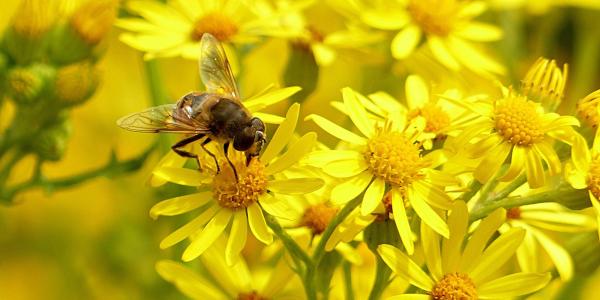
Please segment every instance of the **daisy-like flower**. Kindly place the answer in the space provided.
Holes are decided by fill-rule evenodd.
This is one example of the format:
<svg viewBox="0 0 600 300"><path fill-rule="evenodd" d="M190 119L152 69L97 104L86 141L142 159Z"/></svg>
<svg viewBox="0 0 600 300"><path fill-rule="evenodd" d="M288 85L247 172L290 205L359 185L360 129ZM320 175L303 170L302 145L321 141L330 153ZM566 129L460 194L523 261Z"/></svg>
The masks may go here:
<svg viewBox="0 0 600 300"><path fill-rule="evenodd" d="M179 263L168 260L159 261L156 265L157 272L166 280L172 283L184 294L193 299L227 299L250 300L273 299L290 299L290 296L295 296L297 300L299 295L303 294L299 283L293 281L294 273L287 265L283 259L279 259L274 268L260 272L251 272L245 261L241 259L232 266L227 264L223 251L226 243L226 238L222 237L212 246L207 249L205 254L201 258L202 266L207 272L197 273Z"/></svg>
<svg viewBox="0 0 600 300"><path fill-rule="evenodd" d="M587 143L583 137L579 136L575 139L575 143L571 154L571 161L565 165L565 179L574 189L587 189L591 203L595 210L598 224L600 224L600 203L598 202L600 198L600 131L596 129L596 134L594 138L593 144L591 149L588 148ZM600 238L600 227L598 233ZM574 146L579 145L579 147Z"/></svg>
<svg viewBox="0 0 600 300"><path fill-rule="evenodd" d="M582 99L577 103L577 115L579 118L581 120L590 127L594 129L598 127L600 116L598 109L600 101L600 89L591 93Z"/></svg>
<svg viewBox="0 0 600 300"><path fill-rule="evenodd" d="M188 59L197 60L200 54L200 41L203 33L210 33L222 43L228 52L228 56L234 65L236 60L230 45L250 42L256 40L257 36L251 32L257 25L257 17L251 13L244 1L236 0L215 1L211 0L173 0L163 4L159 1L146 1L132 0L126 2L126 8L143 18L126 18L120 19L116 22L117 26L130 31L122 34L119 39L126 44L145 53L145 59L151 59L157 57L169 57L180 56Z"/></svg>
<svg viewBox="0 0 600 300"><path fill-rule="evenodd" d="M465 203L461 201L456 201L447 222L450 226L450 237L440 240L440 236L425 226L421 226L421 232L425 262L427 273L416 263L404 253L391 245L379 245L378 252L384 261L396 274L421 290L426 294L407 294L395 296L387 299L505 299L534 292L542 288L550 281L551 277L549 273L532 273L524 272L498 277L497 272L513 255L522 242L526 232L519 228L513 228L503 233L488 245L489 240L504 220L506 212L502 209L497 210L485 218L467 241L468 213Z"/></svg>
<svg viewBox="0 0 600 300"><path fill-rule="evenodd" d="M261 112L260 111L269 106L287 99L302 89L299 87L294 86L280 89L271 89L271 87L266 88L264 91L253 96L248 99L243 101L244 106L252 113L252 116L260 118L264 123L273 124L279 124L285 119L279 116L267 113ZM182 167L188 159L179 155L173 151L169 151L158 163L156 169L163 167ZM165 184L167 181L164 179L151 174L148 180L149 185L155 187ZM192 148L191 152L195 152Z"/></svg>
<svg viewBox="0 0 600 300"><path fill-rule="evenodd" d="M359 27L350 25L343 29L337 30L325 30L320 22L311 22L305 15L303 11L314 4L317 1L300 1L277 0L273 1L254 1L253 10L264 22L269 22L259 29L260 33L266 36L284 38L293 42L296 46L308 49L313 53L316 63L321 66L325 66L329 65L335 61L340 50L345 49L361 49L378 41L381 40L382 36Z"/></svg>
<svg viewBox="0 0 600 300"><path fill-rule="evenodd" d="M496 41L502 37L502 30L492 25L472 20L487 9L486 4L482 1L440 0L397 0L395 1L349 1L348 5L356 12L364 23L374 28L393 31L399 30L392 40L391 45L392 56L398 59L405 59L414 52L424 38L429 49L437 61L452 70L458 70L463 66L477 73L483 74L488 73L502 74L506 71L503 66L483 53L474 43Z"/></svg>
<svg viewBox="0 0 600 300"><path fill-rule="evenodd" d="M542 267L539 260L540 255L539 246L546 252L555 266L562 279L566 281L572 277L573 273L573 261L570 254L557 242L550 237L549 233L554 232L579 232L592 231L596 229L597 225L594 219L588 215L571 211L556 203L541 203L510 208L506 212L506 223L500 228L500 232L506 232L512 227L517 227L525 229L526 233L523 244L519 247L516 253L519 264L522 270L526 272L534 272L539 271Z"/></svg>
<svg viewBox="0 0 600 300"><path fill-rule="evenodd" d="M293 165L313 148L316 142L316 134L312 132L304 135L292 144L288 145L295 129L299 111L299 104L295 104L290 107L288 113L259 159L254 159L247 165L243 152L233 151L228 155L237 171L240 180L236 180L233 170L225 159L220 159L220 173L215 172L211 163L207 163L202 166L208 171L200 173L196 170L173 167L163 167L154 171L154 175L176 184L201 187L199 193L168 199L157 204L149 211L152 217L163 215L177 215L199 208L201 212L197 217L165 238L160 244L160 248L167 248L193 235L194 239L181 256L184 261L190 261L201 255L231 224L230 235L225 252L226 261L231 265L236 262L245 244L248 228L259 241L268 244L272 242L272 234L267 228L262 209L273 215L281 215L284 208L280 204L277 194L304 194L318 189L324 184L321 178L301 178L277 179L273 177ZM279 154L287 145L287 152ZM202 188L207 186L208 190Z"/></svg>
<svg viewBox="0 0 600 300"><path fill-rule="evenodd" d="M404 245L408 252L412 253L414 249L412 234L406 213L406 206L410 206L426 224L444 236L449 236L448 227L432 207L448 210L451 206L451 201L442 188L436 184L442 184L438 179L443 178L440 171L434 170L441 162L437 153L433 152L425 156L421 154L421 136L424 123L407 125L400 122L378 123L368 117L365 108L361 105L356 92L349 88L342 89L344 104L351 120L363 136L351 132L318 115L310 115L306 118L312 120L330 134L349 144L348 150L326 150L313 152L304 162L320 167L326 173L343 181L332 189L331 200L335 205L345 203L364 193L360 210L362 215L372 214L379 206L383 206L384 196L388 190L390 194L390 206Z"/></svg>
<svg viewBox="0 0 600 300"><path fill-rule="evenodd" d="M484 184L497 173L510 156L510 166L504 174L500 174L499 181L511 181L525 171L530 188L539 188L545 184L545 173L542 161L546 164L550 175L555 175L561 172L561 162L553 147L555 140L571 145L577 134L571 126L579 126L578 120L571 116L561 116L555 113L546 113L540 103L535 102L513 91L509 91L500 99L495 98L490 101L481 101L477 103L459 102L480 116L459 137L459 145L465 145L466 154L472 158L481 159L474 171L474 177Z"/></svg>

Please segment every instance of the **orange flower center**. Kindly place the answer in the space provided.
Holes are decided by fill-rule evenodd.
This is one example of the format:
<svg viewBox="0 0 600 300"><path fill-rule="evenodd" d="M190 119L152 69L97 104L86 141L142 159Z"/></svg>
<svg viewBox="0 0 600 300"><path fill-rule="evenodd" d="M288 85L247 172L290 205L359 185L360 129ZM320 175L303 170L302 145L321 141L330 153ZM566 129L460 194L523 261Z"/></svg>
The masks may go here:
<svg viewBox="0 0 600 300"><path fill-rule="evenodd" d="M255 291L253 291L249 293L242 293L238 295L237 300L268 300L268 298L266 298L260 295Z"/></svg>
<svg viewBox="0 0 600 300"><path fill-rule="evenodd" d="M412 110L409 112L409 116L411 119L421 115L426 121L425 132L440 134L445 128L449 127L450 123L450 118L448 114L438 106L432 103L427 103L424 107Z"/></svg>
<svg viewBox="0 0 600 300"><path fill-rule="evenodd" d="M230 40L230 38L238 32L238 27L236 23L225 15L219 12L212 12L201 17L195 24L191 34L191 39L194 41L200 41L204 33L210 33L221 42L225 42Z"/></svg>
<svg viewBox="0 0 600 300"><path fill-rule="evenodd" d="M518 207L512 207L514 208L509 208L506 212L506 218L510 220L511 219L520 219L521 217L521 209Z"/></svg>
<svg viewBox="0 0 600 300"><path fill-rule="evenodd" d="M321 234L326 228L330 222L332 218L337 214L338 209L331 207L329 207L324 204L317 204L306 209L302 218L301 224L305 225L311 229L314 235Z"/></svg>
<svg viewBox="0 0 600 300"><path fill-rule="evenodd" d="M420 145L414 143L403 134L396 132L380 132L377 135L369 140L363 155L370 169L374 175L381 178L390 184L398 186L407 186L414 181L423 177L421 170L425 165L420 155Z"/></svg>
<svg viewBox="0 0 600 300"><path fill-rule="evenodd" d="M472 300L477 299L477 291L474 283L466 274L456 273L449 273L444 275L440 281L436 283L430 293L431 299L438 300Z"/></svg>
<svg viewBox="0 0 600 300"><path fill-rule="evenodd" d="M496 102L496 107L494 113L495 129L505 140L514 145L525 146L530 146L535 143L539 142L543 139L544 135L541 129L540 115L536 108L536 103L529 101L524 97L510 97Z"/></svg>
<svg viewBox="0 0 600 300"><path fill-rule="evenodd" d="M253 159L247 168L243 162L235 164L239 179L237 182L234 174L228 163L221 164L221 172L214 176L213 183L213 195L220 206L234 210L244 209L258 201L259 196L266 193L268 181L264 172L264 166L258 159Z"/></svg>
<svg viewBox="0 0 600 300"><path fill-rule="evenodd" d="M452 31L454 22L459 7L457 1L453 0L411 0L408 4L407 9L415 23L426 33L439 36L447 36Z"/></svg>

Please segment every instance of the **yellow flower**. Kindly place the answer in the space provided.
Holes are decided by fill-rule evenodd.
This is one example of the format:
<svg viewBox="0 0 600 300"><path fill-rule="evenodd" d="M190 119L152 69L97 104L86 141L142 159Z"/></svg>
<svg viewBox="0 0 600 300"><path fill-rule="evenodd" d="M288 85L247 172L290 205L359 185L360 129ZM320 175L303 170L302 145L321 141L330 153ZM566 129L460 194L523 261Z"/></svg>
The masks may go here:
<svg viewBox="0 0 600 300"><path fill-rule="evenodd" d="M598 105L600 102L600 89L593 92L582 99L577 103L577 114L580 119L591 128L597 128L599 121L600 115L598 112Z"/></svg>
<svg viewBox="0 0 600 300"><path fill-rule="evenodd" d="M486 4L482 1L440 0L399 0L397 1L378 1L374 4L370 1L353 1L355 11L359 14L361 20L366 24L377 29L394 31L400 30L393 38L391 44L392 55L397 59L404 59L411 55L420 44L422 38L426 37L426 43L434 58L449 69L456 71L463 66L477 73L483 74L490 73L503 74L505 71L504 67L483 53L474 43L496 41L502 37L502 31L495 26L471 20L487 10Z"/></svg>
<svg viewBox="0 0 600 300"><path fill-rule="evenodd" d="M284 259L279 259L274 266L262 272L255 272L251 273L245 261L241 259L234 265L229 265L226 261L223 250L226 246L226 238L222 237L216 241L213 246L209 247L201 258L202 264L206 272L197 273L179 263L168 260L157 261L156 269L160 276L172 283L185 295L193 299L231 299L248 300L271 299L283 299L290 294L302 294L299 282L293 282L294 273L286 264Z"/></svg>
<svg viewBox="0 0 600 300"><path fill-rule="evenodd" d="M561 162L553 147L555 139L571 145L577 133L570 126L579 126L577 119L571 116L561 116L555 113L546 113L539 103L531 101L526 97L510 90L503 98L489 101L481 101L477 103L459 102L481 116L460 135L458 145L466 145L465 149L468 156L481 159L474 172L474 177L482 183L486 182L497 173L510 155L510 166L506 172L500 176L499 181L511 181L525 171L530 188L539 188L545 184L545 172L541 161L544 161L551 176L561 172Z"/></svg>
<svg viewBox="0 0 600 300"><path fill-rule="evenodd" d="M287 99L291 96L300 91L300 88L296 86L279 89L271 90L271 87L266 88L263 92L253 96L246 100L243 100L244 106L251 112L254 117L260 118L263 122L273 124L280 124L284 119L282 117L267 113L259 112L269 106ZM187 160L188 159L177 154L173 151L169 151L159 162L156 168L165 167L182 167ZM151 174L147 182L152 186L155 187L165 184L167 181Z"/></svg>
<svg viewBox="0 0 600 300"><path fill-rule="evenodd" d="M564 63L562 71L557 65L555 60L550 60L540 57L532 66L528 71L525 77L522 81L521 92L530 99L537 102L540 102L547 111L555 111L564 96L564 91L568 75L568 65Z"/></svg>
<svg viewBox="0 0 600 300"><path fill-rule="evenodd" d="M566 164L564 173L566 181L568 181L573 188L578 189L587 189L591 203L595 210L598 224L600 224L600 204L598 200L600 197L600 131L596 130L594 141L591 149L588 148L587 143L584 138L580 136L576 137L571 154L571 161ZM600 238L600 227L598 233Z"/></svg>
<svg viewBox="0 0 600 300"><path fill-rule="evenodd" d="M450 238L440 240L440 236L425 226L421 226L421 233L425 262L429 275L416 263L404 253L391 245L379 245L378 252L385 263L399 276L418 288L427 292L427 294L407 294L392 297L388 299L505 299L534 292L542 288L550 281L551 277L549 273L517 273L498 277L497 272L513 255L523 240L525 233L523 229L513 228L503 233L488 245L489 240L504 220L506 212L502 209L498 209L483 220L467 242L463 243L466 239L469 215L465 203L461 201L456 201L453 206L448 221L450 228Z"/></svg>
<svg viewBox="0 0 600 300"><path fill-rule="evenodd" d="M196 170L177 167L162 167L154 171L154 175L176 184L200 187L199 193L168 199L154 205L150 211L152 217L163 215L178 215L198 208L202 211L197 217L165 238L160 244L161 248L167 248L193 235L193 240L181 256L184 261L190 261L201 255L228 227L231 222L230 236L225 251L225 259L230 265L236 262L245 244L248 228L259 241L268 244L272 242L272 234L267 228L262 209L273 215L285 215L285 206L282 206L277 194L303 194L319 189L324 181L318 178L301 178L277 179L272 177L293 165L313 148L316 142L316 134L312 132L304 135L292 144L288 145L295 129L299 111L299 105L294 103L289 110L285 120L281 124L259 159L253 159L247 166L245 157L242 152L232 151L229 156L237 171L239 181L235 178L233 170L225 159L220 160L220 173L212 172L204 172L200 173ZM214 167L210 162L202 165L207 171ZM287 151L279 156L278 155L287 145Z"/></svg>
<svg viewBox="0 0 600 300"><path fill-rule="evenodd" d="M285 0L279 0L272 3L268 1L255 1L255 5L253 5L254 12L259 15L264 23L258 31L262 34L266 36L285 38L291 40L296 46L308 49L312 52L318 65L323 66L327 66L334 62L338 55L338 51L344 49L360 49L381 40L382 36L359 27L351 25L347 25L344 29L337 30L325 29L320 19L315 20L319 22L312 22L304 15L303 11L314 4L316 1L303 1L293 2Z"/></svg>
<svg viewBox="0 0 600 300"><path fill-rule="evenodd" d="M204 33L210 33L222 42L228 52L228 56L234 65L236 60L229 45L234 44L246 43L257 38L252 32L256 18L247 7L244 1L236 0L215 1L211 0L185 0L169 1L167 5L157 1L139 1L133 0L126 3L127 9L143 18L124 18L117 21L115 25L132 32L121 34L120 40L134 48L146 52L145 58L181 56L188 59L197 60L200 54L200 39Z"/></svg>
<svg viewBox="0 0 600 300"><path fill-rule="evenodd" d="M571 211L556 203L540 203L538 204L528 205L510 208L506 212L506 223L500 228L500 232L505 232L513 227L517 227L525 229L526 233L523 244L519 247L516 253L519 264L522 270L526 272L534 272L540 270L539 261L540 253L538 245L548 254L552 262L563 280L568 281L573 276L573 261L570 254L563 247L560 243L555 241L548 235L548 231L565 232L583 232L597 229L597 225L594 219L587 215Z"/></svg>
<svg viewBox="0 0 600 300"><path fill-rule="evenodd" d="M348 150L325 150L312 152L303 162L323 168L324 172L343 181L332 189L331 200L335 205L345 203L364 193L361 208L361 215L369 215L383 205L382 201L386 190L390 190L389 205L404 245L410 254L414 249L412 235L405 208L410 205L423 222L444 236L448 236L448 227L431 206L441 209L449 209L452 201L440 186L446 182L441 172L434 169L441 163L439 153L435 152L422 156L420 146L420 137L424 123L415 126L389 122L382 124L368 118L366 110L360 103L359 94L349 88L342 89L345 108L351 120L363 135L363 137L341 127L318 115L309 115L306 119L311 119L326 131L350 145Z"/></svg>

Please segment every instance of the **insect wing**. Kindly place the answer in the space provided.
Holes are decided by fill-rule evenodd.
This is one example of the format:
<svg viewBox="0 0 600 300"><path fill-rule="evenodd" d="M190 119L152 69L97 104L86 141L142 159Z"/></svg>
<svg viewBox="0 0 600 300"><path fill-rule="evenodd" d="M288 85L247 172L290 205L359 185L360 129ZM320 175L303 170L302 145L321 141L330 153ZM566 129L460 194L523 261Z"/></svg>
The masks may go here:
<svg viewBox="0 0 600 300"><path fill-rule="evenodd" d="M199 133L207 132L207 125L189 118L184 114L177 111L177 104L168 104L149 108L143 111L131 114L121 118L117 121L117 125L125 129L136 132L155 133L161 132L182 133L196 134Z"/></svg>
<svg viewBox="0 0 600 300"><path fill-rule="evenodd" d="M207 92L211 93L224 94L235 100L239 101L239 94L231 68L225 52L219 41L213 36L210 34L206 33L202 36L201 43L201 52L199 62L200 75L203 83L207 87Z"/></svg>

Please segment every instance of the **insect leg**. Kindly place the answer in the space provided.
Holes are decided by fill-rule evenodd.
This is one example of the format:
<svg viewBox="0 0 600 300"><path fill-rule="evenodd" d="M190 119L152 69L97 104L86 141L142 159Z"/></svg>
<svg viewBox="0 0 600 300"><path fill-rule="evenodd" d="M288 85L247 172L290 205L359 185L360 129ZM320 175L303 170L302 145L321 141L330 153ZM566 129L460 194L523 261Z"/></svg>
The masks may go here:
<svg viewBox="0 0 600 300"><path fill-rule="evenodd" d="M201 144L202 149L213 158L214 161L216 166L217 173L220 173L220 167L217 159L215 155L207 149L206 150L205 145L212 141L210 138L205 139Z"/></svg>
<svg viewBox="0 0 600 300"><path fill-rule="evenodd" d="M239 180L238 176L237 171L234 165L229 158L228 155L229 142L226 142L224 145L224 150L225 156L234 173L237 182L238 180L239 182L238 178Z"/></svg>
<svg viewBox="0 0 600 300"><path fill-rule="evenodd" d="M170 148L179 155L183 157L187 157L195 159L198 165L199 170L202 170L200 162L198 157L196 154L180 149L181 148L204 137L206 135L204 134L199 134L192 136L184 139L178 142Z"/></svg>

